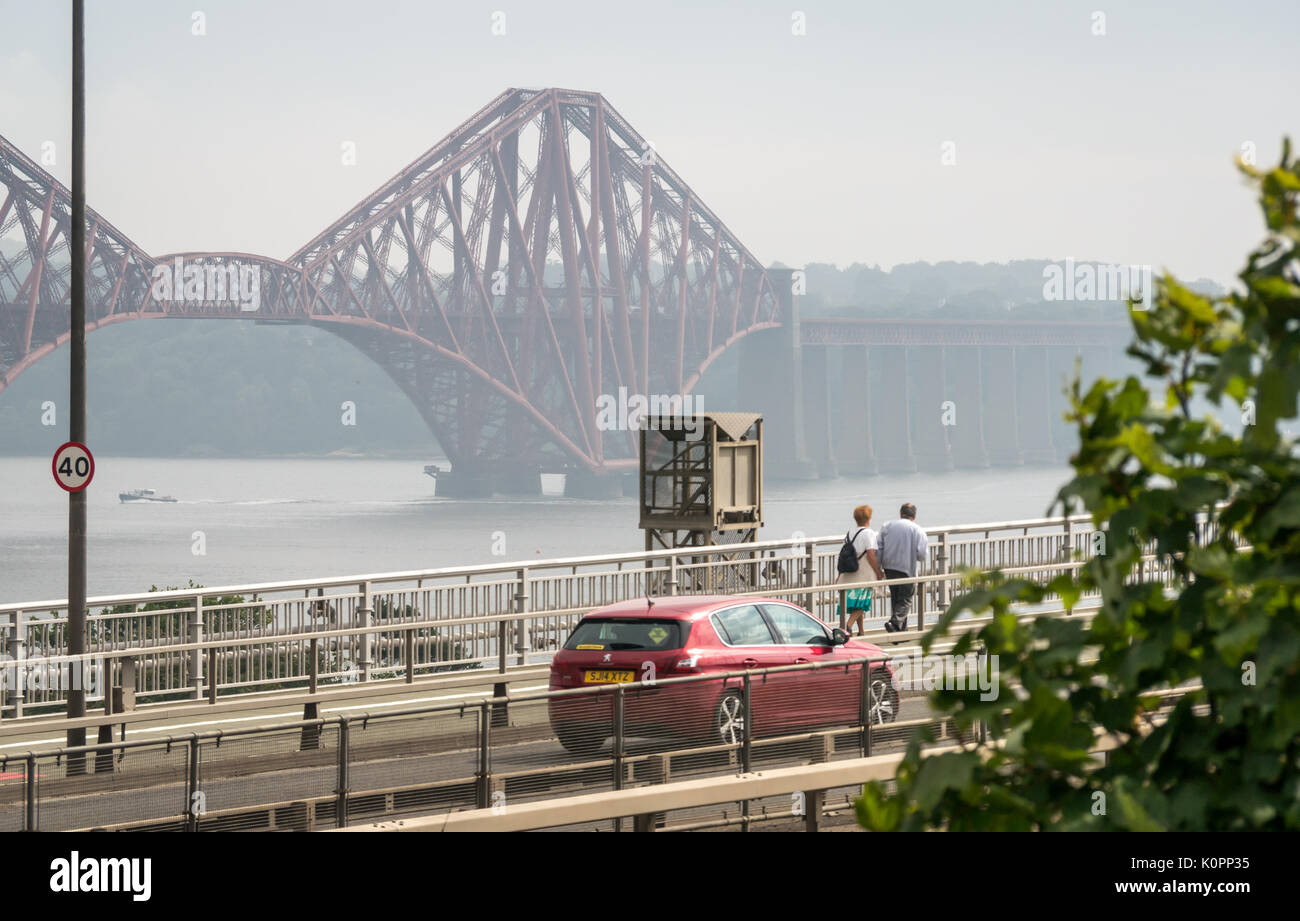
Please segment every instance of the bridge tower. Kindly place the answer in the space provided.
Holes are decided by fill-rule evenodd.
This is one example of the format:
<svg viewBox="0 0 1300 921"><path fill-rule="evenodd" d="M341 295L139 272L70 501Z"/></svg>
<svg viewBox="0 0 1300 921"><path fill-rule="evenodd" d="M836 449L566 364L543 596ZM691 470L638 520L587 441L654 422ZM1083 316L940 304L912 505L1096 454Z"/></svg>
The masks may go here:
<svg viewBox="0 0 1300 921"><path fill-rule="evenodd" d="M637 470L635 429L605 424L601 408L610 401L690 394L714 360L748 336L782 326L778 294L761 263L663 158L598 92L515 88L500 94L369 196L284 260L242 253L190 253L151 257L90 209L85 239L71 239L68 191L36 163L0 137L0 238L22 244L0 253L0 390L69 338L68 279L70 262L83 257L87 265L87 329L144 318L183 317L315 324L345 338L382 366L414 403L451 462L451 474L439 486L462 494L536 488L538 472L562 472L587 495L617 494L624 476ZM192 280L222 277L227 270L259 280L252 301L191 297ZM159 287L158 278L183 280Z"/></svg>

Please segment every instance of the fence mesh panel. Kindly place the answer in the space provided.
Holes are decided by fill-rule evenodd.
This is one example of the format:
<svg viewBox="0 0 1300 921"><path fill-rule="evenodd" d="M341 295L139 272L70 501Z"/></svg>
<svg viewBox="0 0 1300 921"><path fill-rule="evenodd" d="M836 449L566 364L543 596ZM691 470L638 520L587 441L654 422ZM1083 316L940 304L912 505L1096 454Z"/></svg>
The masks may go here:
<svg viewBox="0 0 1300 921"><path fill-rule="evenodd" d="M613 695L603 691L597 694L572 696L553 700L512 701L506 713L498 706L491 729L492 749L491 761L493 805L508 807L511 802L614 789L614 768L610 740L613 730Z"/></svg>
<svg viewBox="0 0 1300 921"><path fill-rule="evenodd" d="M90 754L71 759L61 755L40 755L37 760L37 792L38 826L41 831L63 831L130 826L143 829L178 830L183 827L187 810L187 786L189 750L185 743L159 744L113 752Z"/></svg>
<svg viewBox="0 0 1300 921"><path fill-rule="evenodd" d="M197 789L202 810L198 818L200 831L219 831L278 829L306 830L332 826L338 773L338 726L326 724L204 742L200 745L200 760Z"/></svg>
<svg viewBox="0 0 1300 921"><path fill-rule="evenodd" d="M24 830L25 826L27 762L23 760L0 760L0 833Z"/></svg>
<svg viewBox="0 0 1300 921"><path fill-rule="evenodd" d="M349 790L348 815L350 825L403 814L432 814L453 809L472 808L477 804L478 745L481 708L472 706L459 710L447 710L412 716L375 717L350 721L348 730Z"/></svg>
<svg viewBox="0 0 1300 921"><path fill-rule="evenodd" d="M516 803L734 773L807 765L864 755L901 752L917 732L928 732L932 743L951 744L957 736L950 721L929 712L913 684L918 676L901 660L857 660L791 671L602 685L581 693L517 700L499 699L418 713L370 716L267 728L247 734L119 748L108 754L82 754L79 772L62 753L37 756L38 827L42 830L121 828L157 830L309 830L340 825L339 808L347 810L347 824L481 807L508 809ZM17 830L25 824L26 762L9 759L0 771L0 829ZM725 828L772 805L774 819L791 819L786 803L730 807L687 812L673 821L701 828ZM191 744L199 756L191 768Z"/></svg>

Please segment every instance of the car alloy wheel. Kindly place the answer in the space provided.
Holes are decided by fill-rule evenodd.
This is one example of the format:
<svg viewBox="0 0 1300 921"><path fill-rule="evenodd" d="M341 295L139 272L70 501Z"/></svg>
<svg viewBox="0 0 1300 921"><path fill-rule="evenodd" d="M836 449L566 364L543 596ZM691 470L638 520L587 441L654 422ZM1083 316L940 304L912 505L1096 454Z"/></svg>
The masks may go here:
<svg viewBox="0 0 1300 921"><path fill-rule="evenodd" d="M743 741L745 730L745 719L743 699L740 694L733 691L725 693L720 699L715 712L714 724L715 734L725 744L735 745Z"/></svg>
<svg viewBox="0 0 1300 921"><path fill-rule="evenodd" d="M891 686L890 680L882 675L873 674L870 683L870 719L873 724L892 722L898 717L898 695Z"/></svg>

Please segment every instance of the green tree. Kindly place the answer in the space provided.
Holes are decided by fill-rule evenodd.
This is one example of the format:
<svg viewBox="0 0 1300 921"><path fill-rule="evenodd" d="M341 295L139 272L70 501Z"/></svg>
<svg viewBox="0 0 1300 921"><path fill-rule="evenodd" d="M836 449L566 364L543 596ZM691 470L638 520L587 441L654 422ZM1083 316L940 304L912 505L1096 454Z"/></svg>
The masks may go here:
<svg viewBox="0 0 1300 921"><path fill-rule="evenodd" d="M184 604L173 600L121 605L101 609L100 615L106 617L87 625L91 649L106 645L122 647L153 640L155 645L189 642L184 630L186 616L173 609ZM245 631L255 632L270 625L275 617L271 606L245 605L245 595L210 595L202 598L207 636L233 631L237 636ZM165 670L145 669L140 676L137 691L143 695L153 692L174 692L184 684L184 655L171 655ZM190 578L186 586L150 587L149 592L203 589ZM261 676L260 663L254 661L248 665L253 680ZM252 689L261 690L279 688L278 683ZM107 618L107 615L138 615ZM282 662L287 660L287 655L279 653ZM250 600L255 603L261 600L255 596ZM227 605L240 605L226 609Z"/></svg>
<svg viewBox="0 0 1300 921"><path fill-rule="evenodd" d="M1070 419L1078 428L1081 446L1072 461L1076 476L1060 490L1053 508L1085 508L1107 536L1106 548L1075 573L1044 586L991 574L973 576L974 588L955 602L924 641L927 649L962 611L992 611L990 623L957 643L957 654L982 647L1000 658L1001 699L982 703L977 693L937 692L933 702L969 740L961 751L925 757L916 738L898 769L896 791L869 783L857 805L860 823L872 829L1059 829L1202 830L1292 829L1300 827L1300 458L1282 423L1296 418L1300 383L1300 287L1297 262L1300 169L1287 142L1279 166L1265 171L1238 164L1258 192L1268 232L1239 275L1242 290L1207 299L1168 277L1160 279L1152 311L1131 310L1135 339L1129 350L1156 384L1151 394L1137 378L1072 386ZM1009 606L1059 593L1069 605L1087 590L1099 591L1102 605L1090 623L1069 616L1017 622ZM1168 563L1176 576L1173 591L1138 576L1135 564L1145 549ZM1201 398L1243 418L1242 435L1227 434L1215 419L1195 417ZM1198 685L1159 717L1147 692L1194 683ZM1104 765L1088 753L1101 731L1118 742ZM1219 526L1199 542L1192 535L1207 513ZM976 721L988 723L988 740L975 741Z"/></svg>
<svg viewBox="0 0 1300 921"><path fill-rule="evenodd" d="M117 618L92 622L89 628L91 642L136 643L142 640L157 640L166 639L180 644L187 641L182 632L182 614L175 612L151 617ZM246 600L242 595L203 596L202 603L207 615L207 632L255 630L269 626L274 617L271 608L263 606L248 606L226 609L226 605L244 605ZM146 615L155 612L171 612L177 607L183 607L185 603L176 601L159 601L142 604L125 604L101 609L100 616L128 614ZM203 589L202 585L190 579L187 586L167 586L161 589L154 585L150 587L149 592L172 592L187 589ZM255 595L252 602L261 600Z"/></svg>
<svg viewBox="0 0 1300 921"><path fill-rule="evenodd" d="M467 653L465 645L450 638L441 636L438 628L413 630L416 650L416 664L424 674L469 670L480 668L482 663L473 662L425 667L429 662L456 662L466 657ZM407 622L420 619L421 615L418 609L412 605L394 605L389 598L380 598L376 604L374 622L379 625L388 622ZM377 669L382 677L385 670L397 664L395 655L391 656L381 651L378 655ZM432 659L424 653L426 638L433 638ZM390 676L397 676L398 670L394 668ZM406 669L403 661L400 670Z"/></svg>

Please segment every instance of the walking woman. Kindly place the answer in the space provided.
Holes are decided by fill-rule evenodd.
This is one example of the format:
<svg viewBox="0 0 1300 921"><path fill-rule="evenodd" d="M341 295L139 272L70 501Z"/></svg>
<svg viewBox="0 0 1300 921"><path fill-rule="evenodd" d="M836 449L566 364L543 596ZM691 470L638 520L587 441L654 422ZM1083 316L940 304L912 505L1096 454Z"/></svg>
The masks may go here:
<svg viewBox="0 0 1300 921"><path fill-rule="evenodd" d="M872 514L871 506L863 504L853 509L853 516L857 527L846 534L846 545L851 543L858 564L856 571L840 572L835 581L836 585L866 582L885 578L877 557L878 535L869 526ZM846 633L853 635L856 624L858 636L864 635L863 621L866 614L870 612L872 599L872 588L868 585L847 590L845 602L849 616L845 626Z"/></svg>

